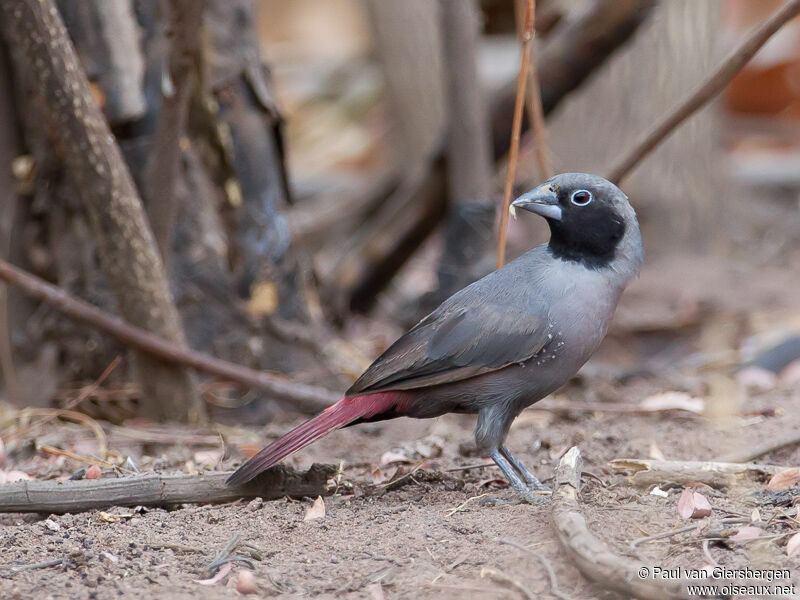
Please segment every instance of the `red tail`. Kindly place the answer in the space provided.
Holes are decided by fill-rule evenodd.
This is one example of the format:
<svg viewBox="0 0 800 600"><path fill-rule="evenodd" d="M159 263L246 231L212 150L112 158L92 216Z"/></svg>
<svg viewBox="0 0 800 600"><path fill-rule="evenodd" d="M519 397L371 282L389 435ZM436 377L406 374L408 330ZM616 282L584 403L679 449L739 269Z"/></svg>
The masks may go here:
<svg viewBox="0 0 800 600"><path fill-rule="evenodd" d="M402 403L396 391L349 398L343 398L316 416L292 430L260 451L237 469L226 481L227 485L234 486L246 483L270 467L276 464L288 456L333 431L362 418L369 418L393 409L397 411Z"/></svg>

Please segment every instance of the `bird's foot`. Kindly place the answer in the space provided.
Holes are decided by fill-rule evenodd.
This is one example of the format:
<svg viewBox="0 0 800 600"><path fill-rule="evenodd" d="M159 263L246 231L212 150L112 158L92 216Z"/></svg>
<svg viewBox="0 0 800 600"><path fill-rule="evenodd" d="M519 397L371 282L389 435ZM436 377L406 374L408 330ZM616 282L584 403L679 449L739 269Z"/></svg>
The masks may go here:
<svg viewBox="0 0 800 600"><path fill-rule="evenodd" d="M505 446L489 454L501 470L511 485L524 501L536 505L541 505L549 503L551 490L545 486L529 471L522 464Z"/></svg>
<svg viewBox="0 0 800 600"><path fill-rule="evenodd" d="M501 446L500 453L506 458L530 489L541 492L552 493L552 491L547 486L543 485L537 477L529 470L525 466L519 459L511 453L507 446Z"/></svg>
<svg viewBox="0 0 800 600"><path fill-rule="evenodd" d="M516 502L513 500L508 500L493 496L489 496L480 499L477 503L480 506L500 506L512 504Z"/></svg>
<svg viewBox="0 0 800 600"><path fill-rule="evenodd" d="M551 491L546 486L542 486L538 488L527 487L523 489L517 489L518 492L523 500L529 504L538 505L545 505L550 503L551 499Z"/></svg>

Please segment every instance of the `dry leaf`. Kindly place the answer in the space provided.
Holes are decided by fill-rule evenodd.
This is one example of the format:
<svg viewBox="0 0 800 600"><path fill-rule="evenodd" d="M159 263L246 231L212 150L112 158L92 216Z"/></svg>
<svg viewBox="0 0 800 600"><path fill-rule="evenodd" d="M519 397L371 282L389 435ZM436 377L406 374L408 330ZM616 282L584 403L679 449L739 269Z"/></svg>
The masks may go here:
<svg viewBox="0 0 800 600"><path fill-rule="evenodd" d="M415 442L414 447L415 452L420 455L421 458L432 458L439 457L442 453L444 445L444 441L440 436L430 435Z"/></svg>
<svg viewBox="0 0 800 600"><path fill-rule="evenodd" d="M225 578L230 572L234 564L229 562L223 565L217 573L212 577L208 579L202 580L194 580L194 582L203 585L213 585L219 582Z"/></svg>
<svg viewBox="0 0 800 600"><path fill-rule="evenodd" d="M304 521L307 521L326 517L326 510L323 498L319 495L311 507L307 511L304 518Z"/></svg>
<svg viewBox="0 0 800 600"><path fill-rule="evenodd" d="M244 595L252 594L257 592L256 578L252 572L247 570L242 570L237 574L236 581L236 591Z"/></svg>
<svg viewBox="0 0 800 600"><path fill-rule="evenodd" d="M750 540L761 536L763 532L761 528L749 525L739 529L736 534L728 538L733 541L737 541L741 542Z"/></svg>
<svg viewBox="0 0 800 600"><path fill-rule="evenodd" d="M673 392L655 394L646 398L640 403L640 407L644 410L651 411L678 410L683 410L698 414L703 414L705 407L705 403L703 399L694 397L684 392Z"/></svg>
<svg viewBox="0 0 800 600"><path fill-rule="evenodd" d="M776 491L785 490L792 487L800 481L800 469L796 468L792 468L780 472L773 475L767 485L768 489Z"/></svg>
<svg viewBox="0 0 800 600"><path fill-rule="evenodd" d="M395 466L387 469L381 469L381 467L375 467L371 473L372 481L373 485L379 485L386 482L391 480L396 474L399 468L400 467Z"/></svg>
<svg viewBox="0 0 800 600"><path fill-rule="evenodd" d="M713 510L708 500L704 495L689 488L685 488L682 492L678 500L678 509L679 515L683 518L702 518L710 515Z"/></svg>
<svg viewBox="0 0 800 600"><path fill-rule="evenodd" d="M86 471L84 477L91 480L100 479L102 476L102 471L99 466L95 465L91 465Z"/></svg>
<svg viewBox="0 0 800 600"><path fill-rule="evenodd" d="M382 467L388 465L392 463L410 463L412 462L407 455L399 452L393 451L387 451L381 456L379 464Z"/></svg>
<svg viewBox="0 0 800 600"><path fill-rule="evenodd" d="M786 548L787 556L791 557L799 553L800 553L800 533L796 533L789 538Z"/></svg>
<svg viewBox="0 0 800 600"><path fill-rule="evenodd" d="M103 521L109 523L116 523L124 519L128 519L133 517L136 513L122 513L118 514L101 511L98 514L98 518Z"/></svg>

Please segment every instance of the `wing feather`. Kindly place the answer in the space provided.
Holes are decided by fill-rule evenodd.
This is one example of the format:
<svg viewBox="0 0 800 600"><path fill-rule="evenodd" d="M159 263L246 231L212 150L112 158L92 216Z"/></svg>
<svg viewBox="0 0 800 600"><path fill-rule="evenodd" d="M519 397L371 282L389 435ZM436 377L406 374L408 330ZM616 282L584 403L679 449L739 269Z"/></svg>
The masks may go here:
<svg viewBox="0 0 800 600"><path fill-rule="evenodd" d="M551 340L549 328L547 307L534 300L519 298L514 302L502 301L502 295L496 291L487 294L486 285L476 288L472 285L452 297L389 347L361 376L345 394L349 396L379 391L413 389L462 380L528 360L537 354Z"/></svg>

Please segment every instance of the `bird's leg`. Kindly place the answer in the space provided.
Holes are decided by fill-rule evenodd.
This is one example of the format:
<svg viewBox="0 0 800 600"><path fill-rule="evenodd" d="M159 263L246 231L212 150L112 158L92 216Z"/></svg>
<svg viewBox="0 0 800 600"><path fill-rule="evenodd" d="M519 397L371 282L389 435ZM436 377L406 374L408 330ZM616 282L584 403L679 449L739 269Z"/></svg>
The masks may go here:
<svg viewBox="0 0 800 600"><path fill-rule="evenodd" d="M515 456L511 452L507 446L503 445L499 450L500 452L522 477L526 484L533 490L550 492L551 491L547 486L543 485L535 475L525 467L523 463Z"/></svg>
<svg viewBox="0 0 800 600"><path fill-rule="evenodd" d="M523 498L527 502L540 505L548 502L548 498L542 496L535 493L536 488L530 485L523 480L500 449L495 449L489 455L501 470L511 485Z"/></svg>

